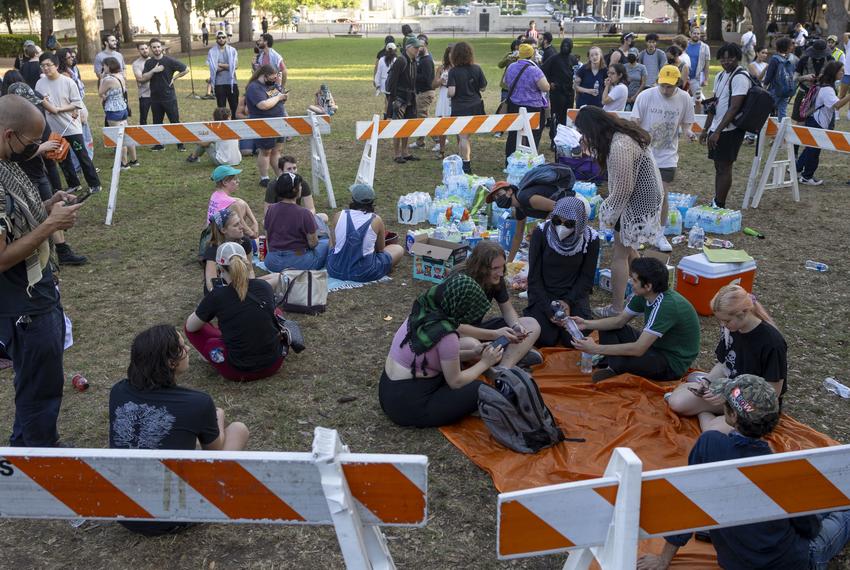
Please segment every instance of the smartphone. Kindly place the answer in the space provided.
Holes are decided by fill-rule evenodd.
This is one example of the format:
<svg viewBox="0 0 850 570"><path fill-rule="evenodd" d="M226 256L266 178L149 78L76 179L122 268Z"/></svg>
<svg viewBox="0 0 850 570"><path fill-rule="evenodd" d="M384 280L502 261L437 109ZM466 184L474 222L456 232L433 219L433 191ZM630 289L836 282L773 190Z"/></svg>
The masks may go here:
<svg viewBox="0 0 850 570"><path fill-rule="evenodd" d="M579 328L575 321L567 317L566 322L566 326L567 330L571 336L575 340L584 340L585 338L582 332Z"/></svg>
<svg viewBox="0 0 850 570"><path fill-rule="evenodd" d="M491 346L495 348L504 348L511 343L507 336L501 336L491 342Z"/></svg>
<svg viewBox="0 0 850 570"><path fill-rule="evenodd" d="M79 204L85 201L93 195L93 193L90 188L79 194L75 195L76 199L75 204Z"/></svg>
<svg viewBox="0 0 850 570"><path fill-rule="evenodd" d="M283 93L286 94L287 94L292 90L288 89L284 89Z"/></svg>

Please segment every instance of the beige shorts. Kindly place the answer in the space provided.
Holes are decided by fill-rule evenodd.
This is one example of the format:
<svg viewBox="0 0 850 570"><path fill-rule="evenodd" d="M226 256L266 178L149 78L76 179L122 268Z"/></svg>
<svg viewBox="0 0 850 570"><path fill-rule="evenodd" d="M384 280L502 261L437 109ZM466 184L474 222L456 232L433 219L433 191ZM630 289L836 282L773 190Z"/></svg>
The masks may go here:
<svg viewBox="0 0 850 570"><path fill-rule="evenodd" d="M416 110L418 118L424 118L428 117L430 110L435 98L435 93L434 89L429 91L416 94Z"/></svg>
<svg viewBox="0 0 850 570"><path fill-rule="evenodd" d="M689 88L689 94L694 98L698 98L702 91L702 86L700 85L700 81L698 77L697 77L690 81Z"/></svg>

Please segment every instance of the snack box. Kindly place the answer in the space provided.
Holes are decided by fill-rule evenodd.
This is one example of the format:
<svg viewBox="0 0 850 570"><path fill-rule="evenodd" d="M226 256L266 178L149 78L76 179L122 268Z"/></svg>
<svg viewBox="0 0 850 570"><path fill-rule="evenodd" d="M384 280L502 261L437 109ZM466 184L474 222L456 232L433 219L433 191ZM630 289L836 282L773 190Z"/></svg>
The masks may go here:
<svg viewBox="0 0 850 570"><path fill-rule="evenodd" d="M425 235L416 235L410 250L413 256L413 278L438 283L444 280L455 266L465 261L469 252L469 245L464 241L457 243L435 239Z"/></svg>

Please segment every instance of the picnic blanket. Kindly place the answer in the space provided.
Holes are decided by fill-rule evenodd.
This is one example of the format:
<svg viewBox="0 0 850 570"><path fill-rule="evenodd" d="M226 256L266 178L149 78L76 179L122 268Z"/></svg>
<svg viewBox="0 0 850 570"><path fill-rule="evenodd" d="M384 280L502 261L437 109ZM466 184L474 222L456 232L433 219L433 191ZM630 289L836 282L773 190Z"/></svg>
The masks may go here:
<svg viewBox="0 0 850 570"><path fill-rule="evenodd" d="M567 437L586 438L585 442L565 442L530 456L514 452L496 443L478 417L469 417L456 424L440 428L443 434L477 465L490 474L497 489L502 492L599 477L603 474L614 447L630 447L642 461L644 471L687 465L688 453L701 431L695 418L682 418L669 410L662 395L676 387L676 382L656 383L636 376L622 375L595 385L579 369L580 352L563 349L544 349L545 363L534 369L533 374L548 406ZM774 453L834 445L839 443L784 414L776 430L768 439ZM692 540L674 559L675 565L691 568L717 568L712 546ZM663 538L641 542L641 551L659 553L663 545Z"/></svg>
<svg viewBox="0 0 850 570"><path fill-rule="evenodd" d="M385 283L390 281L393 279L387 275L377 280L368 282L362 282L342 280L328 277L328 290L329 292L359 288L374 283ZM263 261L254 260L254 265L264 271L269 272Z"/></svg>

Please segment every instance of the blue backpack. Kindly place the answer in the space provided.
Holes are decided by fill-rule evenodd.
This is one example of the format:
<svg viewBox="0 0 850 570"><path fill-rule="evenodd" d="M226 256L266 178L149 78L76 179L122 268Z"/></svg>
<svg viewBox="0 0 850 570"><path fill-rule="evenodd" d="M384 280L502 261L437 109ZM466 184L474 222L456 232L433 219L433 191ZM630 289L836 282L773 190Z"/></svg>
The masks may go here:
<svg viewBox="0 0 850 570"><path fill-rule="evenodd" d="M793 76L793 65L791 61L778 55L771 56L777 60L777 66L776 73L770 87L771 92L778 98L783 98L790 97L795 94L796 88Z"/></svg>

